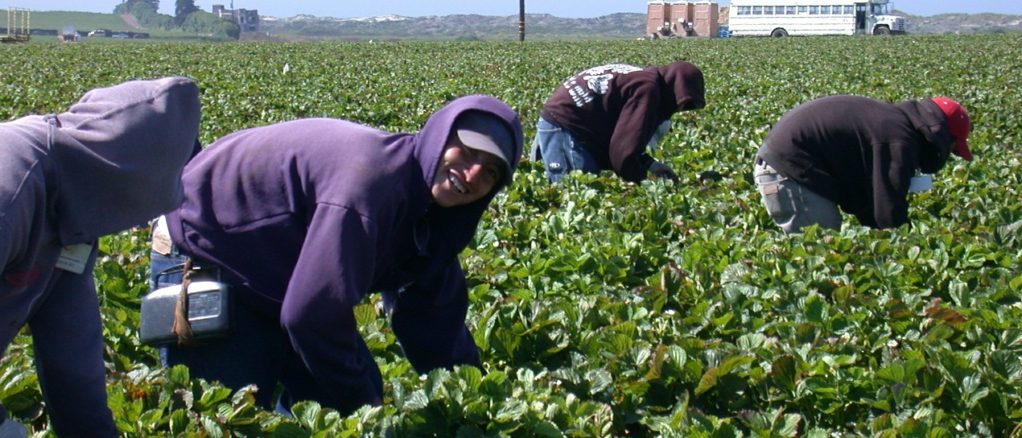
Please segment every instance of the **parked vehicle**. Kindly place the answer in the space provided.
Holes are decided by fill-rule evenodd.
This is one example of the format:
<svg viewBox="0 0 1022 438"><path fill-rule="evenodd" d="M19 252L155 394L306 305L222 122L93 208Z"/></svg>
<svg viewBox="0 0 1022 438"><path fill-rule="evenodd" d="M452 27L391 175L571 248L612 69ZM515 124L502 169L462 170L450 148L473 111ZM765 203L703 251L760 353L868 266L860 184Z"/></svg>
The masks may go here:
<svg viewBox="0 0 1022 438"><path fill-rule="evenodd" d="M879 35L902 34L907 31L904 17L889 15L889 0L732 0L729 12L729 36L762 36L781 37L791 35L844 35L867 34Z"/></svg>

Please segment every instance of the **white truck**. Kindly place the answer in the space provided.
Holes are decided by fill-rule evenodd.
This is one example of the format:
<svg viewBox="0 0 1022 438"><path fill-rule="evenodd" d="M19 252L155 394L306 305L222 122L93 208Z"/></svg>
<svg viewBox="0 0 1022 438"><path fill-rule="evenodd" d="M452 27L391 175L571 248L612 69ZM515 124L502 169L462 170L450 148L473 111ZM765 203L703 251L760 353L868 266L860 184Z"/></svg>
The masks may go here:
<svg viewBox="0 0 1022 438"><path fill-rule="evenodd" d="M730 36L764 36L781 37L791 35L847 35L866 34L879 35L902 34L906 33L906 23L904 17L889 15L889 0L732 0L730 4L728 30Z"/></svg>

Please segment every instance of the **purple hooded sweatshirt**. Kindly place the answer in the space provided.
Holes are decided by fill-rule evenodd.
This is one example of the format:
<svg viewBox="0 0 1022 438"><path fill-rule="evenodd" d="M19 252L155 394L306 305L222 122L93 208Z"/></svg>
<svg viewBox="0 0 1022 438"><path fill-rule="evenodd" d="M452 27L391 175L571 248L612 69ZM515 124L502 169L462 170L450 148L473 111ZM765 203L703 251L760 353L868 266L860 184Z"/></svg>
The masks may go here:
<svg viewBox="0 0 1022 438"><path fill-rule="evenodd" d="M699 68L689 62L679 61L664 66L643 68L624 64L612 64L592 68L569 77L550 96L540 113L543 118L569 132L579 139L603 169L611 169L624 180L636 182L645 179L649 167L653 160L646 152L646 147L657 127L677 112L703 108L705 104L704 78Z"/></svg>
<svg viewBox="0 0 1022 438"><path fill-rule="evenodd" d="M117 431L106 403L102 331L92 269L96 254L95 242L100 236L141 223L177 206L181 198L180 171L195 148L200 112L197 87L190 79L175 77L149 81L133 81L88 92L66 112L58 115L30 116L0 124L0 242L0 259L4 260L3 277L0 281L0 344L5 349L24 324L31 326L36 364L50 419L59 436L115 436Z"/></svg>
<svg viewBox="0 0 1022 438"><path fill-rule="evenodd" d="M348 409L382 402L380 374L357 330L353 308L370 292L383 292L391 311L391 325L410 363L420 372L461 364L480 365L477 349L465 324L468 303L466 284L457 255L468 244L487 205L501 186L474 203L446 209L432 204L431 184L456 117L469 110L487 112L504 121L514 141L512 171L521 155L522 133L517 113L502 102L486 96L460 97L432 115L417 134L392 133L337 119L305 119L239 131L218 140L189 163L184 173L185 202L166 218L172 240L183 252L221 267L230 282L240 286L238 298L278 320L301 361L323 390Z"/></svg>

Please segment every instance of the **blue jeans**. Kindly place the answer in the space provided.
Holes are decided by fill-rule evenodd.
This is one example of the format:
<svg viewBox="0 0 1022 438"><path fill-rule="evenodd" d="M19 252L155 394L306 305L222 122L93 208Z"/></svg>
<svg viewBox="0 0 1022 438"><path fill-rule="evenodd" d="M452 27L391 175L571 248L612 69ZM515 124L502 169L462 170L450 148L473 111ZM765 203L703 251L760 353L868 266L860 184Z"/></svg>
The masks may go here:
<svg viewBox="0 0 1022 438"><path fill-rule="evenodd" d="M597 174L602 170L590 152L569 132L540 117L537 123L537 131L532 151L530 155L533 160L540 158L543 160L548 178L551 182L557 182L569 172L573 170Z"/></svg>
<svg viewBox="0 0 1022 438"><path fill-rule="evenodd" d="M541 117L537 121L537 132L530 155L531 160L543 160L548 178L552 182L557 182L566 174L573 170L596 174L602 170L590 152L584 148L584 144L569 132ZM659 125L646 146L651 152L657 148L660 139L671 131L671 122L669 118Z"/></svg>
<svg viewBox="0 0 1022 438"><path fill-rule="evenodd" d="M336 405L319 387L292 347L286 334L280 327L279 318L271 317L244 303L241 298L233 301L231 334L228 338L205 341L195 346L180 346L172 344L160 348L160 357L164 367L182 364L188 366L191 377L221 382L224 386L236 390L250 384L256 385L259 390L255 394L257 403L265 409L277 408L278 412L287 414L293 403L302 400L316 400L325 406L332 407ZM180 284L185 257L174 249L169 256L152 251L150 282L151 289ZM232 285L236 296L248 292L244 287ZM283 384L283 390L279 397L275 397L278 382Z"/></svg>
<svg viewBox="0 0 1022 438"><path fill-rule="evenodd" d="M832 201L809 190L800 184L778 173L774 168L757 158L754 167L754 179L763 199L763 204L774 221L786 233L798 233L802 228L816 223L823 228L840 229L842 219L837 205Z"/></svg>

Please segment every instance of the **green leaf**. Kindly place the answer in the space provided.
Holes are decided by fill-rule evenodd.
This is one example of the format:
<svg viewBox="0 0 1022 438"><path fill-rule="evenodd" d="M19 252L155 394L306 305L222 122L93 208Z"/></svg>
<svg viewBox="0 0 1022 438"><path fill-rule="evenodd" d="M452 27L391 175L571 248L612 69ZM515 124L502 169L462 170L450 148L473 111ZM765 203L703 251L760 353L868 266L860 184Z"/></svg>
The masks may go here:
<svg viewBox="0 0 1022 438"><path fill-rule="evenodd" d="M906 374L903 364L895 363L876 371L876 376L892 383L903 383L906 379Z"/></svg>
<svg viewBox="0 0 1022 438"><path fill-rule="evenodd" d="M223 438L224 434L219 424L212 418L204 415L200 420L202 426L202 430L206 433L206 435L212 438Z"/></svg>
<svg viewBox="0 0 1022 438"><path fill-rule="evenodd" d="M805 314L807 321L815 323L821 323L825 322L826 316L826 304L823 298L816 294L812 294L805 299Z"/></svg>
<svg viewBox="0 0 1022 438"><path fill-rule="evenodd" d="M175 365L168 370L168 377L173 386L183 388L188 386L190 380L189 369L184 365Z"/></svg>
<svg viewBox="0 0 1022 438"><path fill-rule="evenodd" d="M516 422L520 420L522 416L526 413L528 409L526 404L519 400L507 400L501 403L501 406L493 420L501 423Z"/></svg>
<svg viewBox="0 0 1022 438"><path fill-rule="evenodd" d="M311 401L303 401L293 405L291 411L295 418L302 427L311 430L318 430L322 416L322 408L317 402Z"/></svg>
<svg viewBox="0 0 1022 438"><path fill-rule="evenodd" d="M586 380L589 382L590 387L589 394L598 394L608 389L613 383L613 377L607 370L601 369L588 371L585 375Z"/></svg>
<svg viewBox="0 0 1022 438"><path fill-rule="evenodd" d="M779 419L780 421L776 420L772 432L772 436L789 437L794 437L799 436L799 426L802 420L802 416L795 414L784 414Z"/></svg>
<svg viewBox="0 0 1022 438"><path fill-rule="evenodd" d="M223 402L229 399L231 395L231 389L220 386L212 386L205 389L201 395L197 405L200 410L212 409L216 404Z"/></svg>
<svg viewBox="0 0 1022 438"><path fill-rule="evenodd" d="M429 398L423 390L416 390L410 394L404 401L402 408L405 411L412 411L425 408L429 403Z"/></svg>
<svg viewBox="0 0 1022 438"><path fill-rule="evenodd" d="M706 371L702 376L694 392L697 396L701 395L715 387L719 381L720 373L718 368L714 367Z"/></svg>
<svg viewBox="0 0 1022 438"><path fill-rule="evenodd" d="M796 373L796 363L795 358L789 355L777 357L771 365L771 376L776 384L791 391L795 388L797 376Z"/></svg>

